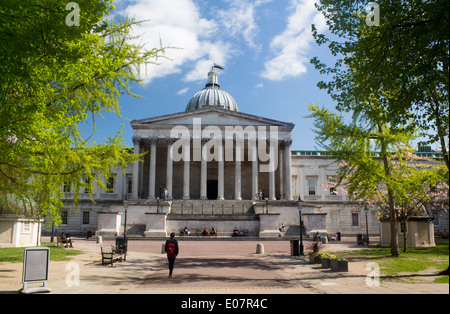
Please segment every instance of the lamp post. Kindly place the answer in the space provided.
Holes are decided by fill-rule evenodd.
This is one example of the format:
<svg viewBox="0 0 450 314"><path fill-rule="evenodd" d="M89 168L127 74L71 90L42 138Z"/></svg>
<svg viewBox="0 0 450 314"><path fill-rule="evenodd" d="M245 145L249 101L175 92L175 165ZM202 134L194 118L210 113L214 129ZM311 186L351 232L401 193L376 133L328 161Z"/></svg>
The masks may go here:
<svg viewBox="0 0 450 314"><path fill-rule="evenodd" d="M369 241L368 224L368 215L369 209L366 203L364 209L364 210L366 214L366 236L367 246L369 246Z"/></svg>
<svg viewBox="0 0 450 314"><path fill-rule="evenodd" d="M303 228L302 211L303 201L299 195L298 205L299 211L300 229L300 250L299 255L302 256L304 255L303 236Z"/></svg>
<svg viewBox="0 0 450 314"><path fill-rule="evenodd" d="M125 200L123 202L125 211L124 224L124 235L123 239L124 249L124 259L126 262L127 249L126 229L127 227L127 210L129 202L127 198L127 196L125 196Z"/></svg>

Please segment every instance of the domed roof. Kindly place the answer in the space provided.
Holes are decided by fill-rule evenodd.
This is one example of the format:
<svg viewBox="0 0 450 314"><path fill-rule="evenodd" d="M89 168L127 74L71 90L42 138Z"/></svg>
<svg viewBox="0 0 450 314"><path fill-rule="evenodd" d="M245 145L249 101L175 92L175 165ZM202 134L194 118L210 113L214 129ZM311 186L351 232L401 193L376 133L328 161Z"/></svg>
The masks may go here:
<svg viewBox="0 0 450 314"><path fill-rule="evenodd" d="M190 100L186 108L186 112L192 111L206 107L213 106L233 111L239 111L238 107L236 102L231 95L222 89L218 83L218 73L214 71L214 67L208 74L208 82L204 89L195 94Z"/></svg>

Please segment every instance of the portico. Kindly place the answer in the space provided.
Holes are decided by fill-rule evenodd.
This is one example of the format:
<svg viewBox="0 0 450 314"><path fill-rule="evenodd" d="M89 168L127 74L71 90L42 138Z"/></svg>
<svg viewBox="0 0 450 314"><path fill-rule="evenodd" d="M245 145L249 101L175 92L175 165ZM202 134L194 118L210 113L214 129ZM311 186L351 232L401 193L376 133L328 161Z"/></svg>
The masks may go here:
<svg viewBox="0 0 450 314"><path fill-rule="evenodd" d="M271 200L280 199L292 200L290 177L290 152L291 146L290 131L294 128L292 124L272 120L236 112L231 112L225 109L209 107L189 112L131 122L135 132L133 139L136 154L145 153L141 161L133 165L132 199L150 199L163 198L162 190L167 189L168 199L205 200L214 198L220 200L256 200L261 197Z"/></svg>

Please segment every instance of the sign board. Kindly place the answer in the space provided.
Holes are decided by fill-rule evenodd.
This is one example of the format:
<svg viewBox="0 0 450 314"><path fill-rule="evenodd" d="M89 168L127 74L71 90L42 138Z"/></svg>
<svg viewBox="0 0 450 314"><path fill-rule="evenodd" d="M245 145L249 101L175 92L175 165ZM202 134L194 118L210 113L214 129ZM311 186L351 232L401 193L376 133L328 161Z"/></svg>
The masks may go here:
<svg viewBox="0 0 450 314"><path fill-rule="evenodd" d="M34 248L25 248L24 253L23 271L23 275L22 279L23 285L22 293L50 292L51 291L47 286L47 282L49 278L49 272L50 250L49 248L39 247ZM34 283L37 282L43 282L43 287L39 288L30 289L27 285L29 283Z"/></svg>

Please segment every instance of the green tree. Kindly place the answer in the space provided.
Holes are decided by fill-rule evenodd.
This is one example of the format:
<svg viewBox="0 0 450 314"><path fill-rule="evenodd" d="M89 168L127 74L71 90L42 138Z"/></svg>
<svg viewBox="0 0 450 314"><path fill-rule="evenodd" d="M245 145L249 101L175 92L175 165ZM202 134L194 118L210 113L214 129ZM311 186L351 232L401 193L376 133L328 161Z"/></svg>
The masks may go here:
<svg viewBox="0 0 450 314"><path fill-rule="evenodd" d="M145 50L142 46L131 43L132 29L138 23L127 18L118 22L105 20L114 7L111 0L76 0L79 7L79 24L74 24L77 13L74 9L66 10L67 2L58 0L11 0L0 2L0 198L5 206L9 195L31 205L28 214L38 217L49 216L57 225L60 221L60 213L63 184L71 184L77 203L79 190L83 187L93 192L93 185L106 189L105 178L111 177L113 167L125 167L139 158L123 142L121 132L102 143L88 143L89 138L80 133L79 124L102 116L102 112L114 112L120 117L119 96L125 93L135 96L130 89L135 83L139 83L139 67L145 63L154 63L164 49Z"/></svg>
<svg viewBox="0 0 450 314"><path fill-rule="evenodd" d="M332 80L319 82L319 87L327 90L336 102L338 110L349 111L356 110L371 94L378 98L378 104L386 114L385 119L392 127L408 125L420 131L427 144L437 144L442 152L446 166L449 168L448 148L449 144L449 30L449 0L428 1L424 0L382 0L376 1L379 7L379 25L366 24L369 13L368 1L340 0L324 0L315 6L324 14L332 36L327 37L318 33L313 24L313 34L318 44L327 44L330 50L338 59L335 65L328 66L315 57L312 62L321 73L332 75Z"/></svg>
<svg viewBox="0 0 450 314"><path fill-rule="evenodd" d="M336 58L335 65L329 66L315 57L311 61L320 73L331 77L331 81L322 81L318 83L319 88L327 90L336 104L336 109L340 112L352 112L352 122L346 125L340 116L333 117L343 124L346 138L331 140L336 152L341 151L343 159L346 153L351 160L359 155L348 150L350 146L356 151L368 151L370 139L374 139L379 150L383 168L377 173L386 177L386 186L390 210L394 211L394 195L395 181L390 180L392 169L389 155L399 143L408 144L415 130L427 137L427 143L439 143L447 169L441 179L448 183L448 119L449 115L448 94L449 81L448 70L449 65L448 0L431 1L415 0L410 1L394 0L377 0L380 10L380 25L367 24L367 1L339 0L324 0L315 5L325 17L331 33L329 37L318 33L316 27L312 26L313 35L319 45L327 44L331 52ZM398 244L393 236L391 243L391 252L394 257L398 255ZM391 214L391 233L397 235L395 216ZM313 109L316 118L322 114ZM338 149L339 140L343 146ZM354 143L348 142L349 138L354 140Z"/></svg>

